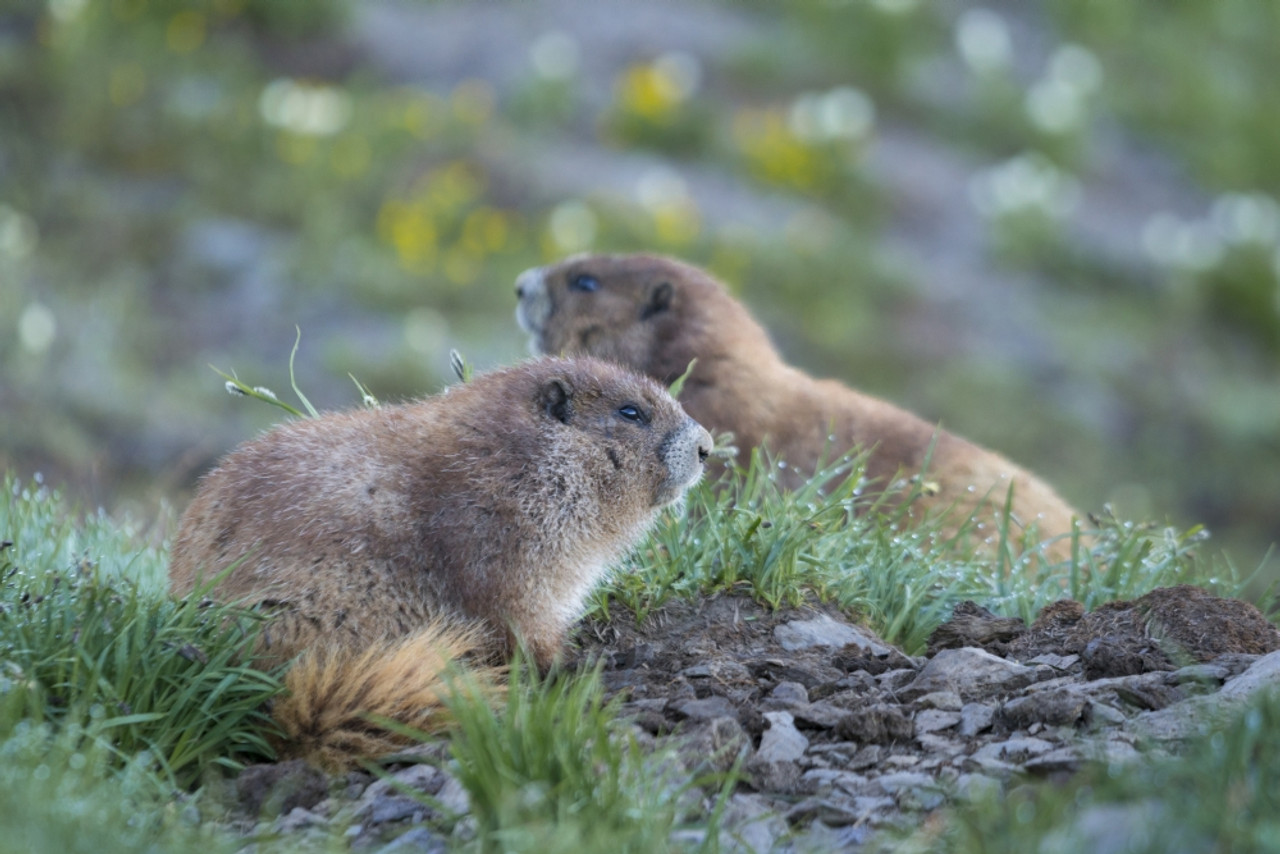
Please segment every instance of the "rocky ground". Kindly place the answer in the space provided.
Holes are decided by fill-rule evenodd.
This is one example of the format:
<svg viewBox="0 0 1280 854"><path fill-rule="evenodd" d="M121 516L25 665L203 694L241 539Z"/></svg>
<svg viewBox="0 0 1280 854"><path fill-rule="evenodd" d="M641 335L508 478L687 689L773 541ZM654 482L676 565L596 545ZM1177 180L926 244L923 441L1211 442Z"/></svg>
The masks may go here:
<svg viewBox="0 0 1280 854"><path fill-rule="evenodd" d="M1160 588L1134 601L1107 604L1090 613L1069 599L1048 606L1031 627L964 602L932 636L926 656L909 657L827 606L771 611L740 595L722 595L693 603L671 602L638 624L625 616L584 626L577 660L604 659L604 682L645 744L676 746L688 775L740 765L742 777L727 806L724 843L728 851L855 851L884 828L918 826L943 805L1026 778L1063 778L1091 762L1119 763L1176 750L1179 743L1261 688L1280 684L1280 632L1252 606L1186 587ZM392 767L390 778L379 780L361 772L333 779L297 763L251 767L235 782L243 832L319 839L342 827L354 850L396 852L445 850L447 836L471 834L466 792L450 773L442 745L427 745L419 762ZM1123 833L1124 815L1097 833ZM433 807L403 789L430 796Z"/></svg>

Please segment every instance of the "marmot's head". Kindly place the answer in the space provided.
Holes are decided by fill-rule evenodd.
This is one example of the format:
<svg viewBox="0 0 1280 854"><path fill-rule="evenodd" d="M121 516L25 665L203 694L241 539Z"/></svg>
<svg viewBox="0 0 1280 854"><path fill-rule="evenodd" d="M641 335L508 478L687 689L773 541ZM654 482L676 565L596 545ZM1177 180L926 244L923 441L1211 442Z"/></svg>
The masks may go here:
<svg viewBox="0 0 1280 854"><path fill-rule="evenodd" d="M516 315L521 327L530 334L534 352L558 355L591 355L631 367L668 384L683 374L692 358L715 357L724 349L721 338L727 333L759 339L761 345L770 349L766 335L718 281L695 267L664 257L648 255L585 255L572 257L553 265L527 270L516 279L518 303Z"/></svg>
<svg viewBox="0 0 1280 854"><path fill-rule="evenodd" d="M612 505L625 504L637 487L649 486L649 494L636 503L645 510L672 503L700 478L713 445L709 433L688 415L660 384L643 375L608 362L587 358L535 360L507 371L532 384L538 441L546 443L539 457L566 468L595 472L590 479L599 498Z"/></svg>

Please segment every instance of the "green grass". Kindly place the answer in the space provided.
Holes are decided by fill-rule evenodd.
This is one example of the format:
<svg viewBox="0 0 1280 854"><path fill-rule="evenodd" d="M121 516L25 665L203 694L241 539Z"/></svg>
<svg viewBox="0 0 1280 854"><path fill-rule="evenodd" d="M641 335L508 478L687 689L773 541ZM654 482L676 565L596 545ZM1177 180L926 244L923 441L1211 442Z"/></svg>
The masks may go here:
<svg viewBox="0 0 1280 854"><path fill-rule="evenodd" d="M519 659L512 666L506 707L497 709L474 694L460 691L450 706L459 723L451 745L459 779L468 790L477 826L476 846L483 852L644 852L717 850L719 805L703 816L703 794L677 774L677 761L671 751L645 752L627 728L619 725L614 704L605 704L598 669L582 673L554 673L544 678ZM703 841L695 845L673 843L671 833L687 821L700 829Z"/></svg>
<svg viewBox="0 0 1280 854"><path fill-rule="evenodd" d="M1104 602L1135 597L1155 587L1183 583L1201 584L1222 595L1239 595L1247 581L1229 563L1204 559L1197 550L1204 533L1106 519L1096 528L1084 521L1092 540L1075 542L1072 562L1050 565L1025 548L1004 526L992 551L976 551L972 536L941 540L936 519L899 525L910 506L910 484L899 493L869 497L863 494L863 459L857 456L838 460L798 490L781 489L758 451L747 469L734 471L725 483L701 483L688 494L684 513L668 513L607 589L598 592L592 606L605 616L613 606L627 607L641 617L673 596L690 598L721 590L746 590L768 606L797 605L810 595L837 603L890 641L913 653L921 652L929 634L961 600L972 599L1000 613L1031 619L1043 605L1069 595L1091 608ZM888 499L906 496L896 505Z"/></svg>
<svg viewBox="0 0 1280 854"><path fill-rule="evenodd" d="M185 851L218 854L238 850L232 840L202 831L183 816L181 803L168 803L174 794L156 778L145 753L123 761L110 745L110 736L95 728L70 727L60 730L25 719L11 692L0 692L0 771L0 854L129 854Z"/></svg>
<svg viewBox="0 0 1280 854"><path fill-rule="evenodd" d="M177 784L193 782L210 764L236 765L238 759L273 755L267 739L272 731L262 705L281 689L276 677L251 668L256 625L252 617L229 608L202 604L198 596L175 602L149 576L146 583L129 576L131 550L143 569L155 572L158 551L129 549L127 536L110 536L108 523L100 516L82 529L58 518L69 515L54 493L21 489L9 479L0 503L0 530L16 544L0 553L0 654L12 698L21 698L34 718L65 727L90 725L124 757L148 751L165 774ZM66 538L84 549L68 553L66 541L41 550L37 537L62 530L87 530L88 536ZM98 564L103 555L112 567L106 570Z"/></svg>

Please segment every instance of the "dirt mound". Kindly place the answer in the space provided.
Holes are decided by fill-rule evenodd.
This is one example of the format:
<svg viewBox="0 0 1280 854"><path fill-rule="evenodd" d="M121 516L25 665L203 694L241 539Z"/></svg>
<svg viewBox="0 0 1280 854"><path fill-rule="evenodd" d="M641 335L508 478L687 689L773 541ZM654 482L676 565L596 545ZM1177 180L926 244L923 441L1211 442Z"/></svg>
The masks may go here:
<svg viewBox="0 0 1280 854"><path fill-rule="evenodd" d="M935 630L928 643L931 654L941 649L973 646L1023 662L1047 654L1082 657L1087 678L1100 678L1170 670L1192 662L1206 662L1227 654L1261 655L1280 648L1280 631L1254 606L1240 600L1217 597L1198 587L1184 585L1157 589L1134 600L1107 603L1088 613L1081 603L1066 599L1045 606L1029 628L1017 619L999 617L968 601L956 607L953 618Z"/></svg>

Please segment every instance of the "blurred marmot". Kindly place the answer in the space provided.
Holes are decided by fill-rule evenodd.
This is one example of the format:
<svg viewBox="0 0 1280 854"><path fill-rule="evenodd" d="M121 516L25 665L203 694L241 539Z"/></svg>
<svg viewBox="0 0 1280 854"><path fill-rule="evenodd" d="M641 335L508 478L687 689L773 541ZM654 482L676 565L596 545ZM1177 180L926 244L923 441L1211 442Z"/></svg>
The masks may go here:
<svg viewBox="0 0 1280 854"><path fill-rule="evenodd" d="M982 508L975 522L987 527L1002 509L1012 486L1012 521L1028 530L1033 524L1039 538L1060 537L1046 546L1051 560L1068 560L1073 519L1080 515L1040 479L997 454L950 433L894 405L828 380L817 380L784 363L762 328L720 282L696 267L668 258L649 255L583 255L522 273L516 281L518 323L531 335L533 349L548 354L591 355L639 370L668 385L698 359L679 396L689 414L710 429L733 432L738 445L748 449L765 443L771 453L788 464L787 485L795 487L822 461L855 447L870 449L866 476L883 489L901 475L918 476L928 459L920 501L925 509L951 510L949 532Z"/></svg>
<svg viewBox="0 0 1280 854"><path fill-rule="evenodd" d="M170 572L173 593L185 596L216 577L213 596L270 611L260 645L267 664L300 656L285 676L288 690L272 710L298 752L329 768L396 746L396 740L364 719L369 712L428 729L439 716L440 671L454 656L507 653L522 642L541 667L553 662L588 593L606 569L642 536L659 512L701 477L711 438L656 382L612 364L587 358L535 360L483 375L418 403L337 413L288 423L236 449L204 477L173 541Z"/></svg>

